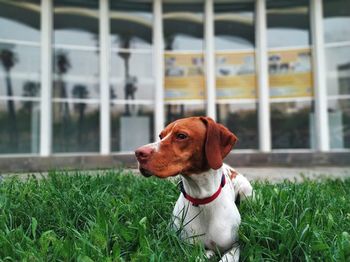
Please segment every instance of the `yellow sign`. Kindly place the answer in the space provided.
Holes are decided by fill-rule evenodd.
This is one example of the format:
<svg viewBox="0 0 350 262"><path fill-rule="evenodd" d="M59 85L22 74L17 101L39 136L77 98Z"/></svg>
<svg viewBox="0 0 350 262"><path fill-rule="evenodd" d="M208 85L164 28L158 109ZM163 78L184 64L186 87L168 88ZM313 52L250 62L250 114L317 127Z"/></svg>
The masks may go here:
<svg viewBox="0 0 350 262"><path fill-rule="evenodd" d="M204 61L203 54L187 54L165 54L165 77L164 81L165 91L165 100L169 101L174 100L203 99L205 99L205 94L204 65Z"/></svg>
<svg viewBox="0 0 350 262"><path fill-rule="evenodd" d="M313 86L311 66L311 52L309 48L268 52L269 54L269 75L270 97L275 98L313 97ZM255 53L251 51L244 52L226 52L216 54L216 95L217 99L253 99L257 98L257 90L255 68ZM193 53L186 53L184 54L165 54L165 77L164 81L165 91L165 100L170 101L196 99L205 100L205 90L204 61L203 54Z"/></svg>
<svg viewBox="0 0 350 262"><path fill-rule="evenodd" d="M305 97L313 97L313 86L311 66L311 52L309 48L304 49L300 49L276 51L269 52L269 74L270 96L272 98L282 98Z"/></svg>
<svg viewBox="0 0 350 262"><path fill-rule="evenodd" d="M216 93L217 99L253 99L257 97L256 85L255 66L254 52L243 52L237 53L228 52L224 53L216 54Z"/></svg>

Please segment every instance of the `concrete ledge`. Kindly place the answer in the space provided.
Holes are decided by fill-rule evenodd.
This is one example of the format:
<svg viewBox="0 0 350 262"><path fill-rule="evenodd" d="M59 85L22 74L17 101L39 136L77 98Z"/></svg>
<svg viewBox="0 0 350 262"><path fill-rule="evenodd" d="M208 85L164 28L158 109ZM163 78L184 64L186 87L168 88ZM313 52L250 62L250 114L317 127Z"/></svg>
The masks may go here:
<svg viewBox="0 0 350 262"><path fill-rule="evenodd" d="M0 157L0 173L19 172L39 172L57 169L61 170L84 169L107 169L119 167L136 168L137 164L134 155L130 154L118 154L105 156L97 155L75 155L42 157L30 156L20 156ZM335 153L231 153L226 157L225 162L235 167L311 167L315 166L344 167L350 167L350 152L339 152Z"/></svg>

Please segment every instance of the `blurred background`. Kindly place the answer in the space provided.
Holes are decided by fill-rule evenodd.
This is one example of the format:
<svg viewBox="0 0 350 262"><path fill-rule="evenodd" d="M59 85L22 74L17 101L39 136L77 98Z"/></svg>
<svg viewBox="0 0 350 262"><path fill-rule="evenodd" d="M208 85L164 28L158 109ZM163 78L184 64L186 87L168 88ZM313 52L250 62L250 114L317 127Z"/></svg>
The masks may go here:
<svg viewBox="0 0 350 262"><path fill-rule="evenodd" d="M0 156L6 157L20 155L47 156L65 154L87 154L108 155L120 152L130 152L140 145L154 141L165 124L180 118L198 115L208 115L225 125L239 137L236 152L350 152L350 0L262 0L251 1L227 0L188 1L164 0L129 0L0 0Z"/></svg>

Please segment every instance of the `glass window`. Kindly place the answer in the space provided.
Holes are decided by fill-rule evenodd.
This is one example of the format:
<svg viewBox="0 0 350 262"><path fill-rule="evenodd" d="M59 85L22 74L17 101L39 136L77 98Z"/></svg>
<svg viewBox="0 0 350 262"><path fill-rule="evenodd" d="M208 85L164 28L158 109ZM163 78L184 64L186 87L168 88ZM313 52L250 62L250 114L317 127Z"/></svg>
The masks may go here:
<svg viewBox="0 0 350 262"><path fill-rule="evenodd" d="M269 84L270 98L272 141L272 149L280 149L313 148L317 145L315 145L313 97L313 76L312 69L310 25L309 0L303 0L291 1L284 0L280 1L267 1L267 22L268 28L267 32L268 42Z"/></svg>
<svg viewBox="0 0 350 262"><path fill-rule="evenodd" d="M132 99L141 100L154 100L154 87L152 59L152 53L149 52L145 53L132 52L131 50L118 52L117 50L112 52L111 66L111 70L110 74L111 78L111 82L113 89L115 95L113 99L118 99L125 100L129 99L128 94L130 93L130 98L135 97ZM126 87L128 85L127 80L134 83L134 92L130 92Z"/></svg>
<svg viewBox="0 0 350 262"><path fill-rule="evenodd" d="M17 1L9 0L4 0L0 2L0 40L20 40L30 42L40 42L40 0L26 0L22 1L18 0Z"/></svg>
<svg viewBox="0 0 350 262"><path fill-rule="evenodd" d="M100 134L99 105L91 103L61 102L53 102L53 128L54 132L53 139L53 148L54 152L62 153L69 152L99 152L99 142Z"/></svg>
<svg viewBox="0 0 350 262"><path fill-rule="evenodd" d="M5 0L0 2L0 154L25 153L38 153L39 141L40 140L39 129L40 103L39 104L40 90L40 1L31 0L21 1L9 1Z"/></svg>
<svg viewBox="0 0 350 262"><path fill-rule="evenodd" d="M133 151L140 146L150 142L154 139L154 120L153 105L137 104L123 104L125 105L111 103L111 124L112 151L122 151L124 152Z"/></svg>
<svg viewBox="0 0 350 262"><path fill-rule="evenodd" d="M339 149L350 148L350 99L328 99L328 114L330 138L330 147L333 149Z"/></svg>
<svg viewBox="0 0 350 262"><path fill-rule="evenodd" d="M114 1L110 0L110 19L111 41L112 47L117 47L123 49L151 49L152 45L153 25L153 20L152 5L148 3L144 3L133 1Z"/></svg>
<svg viewBox="0 0 350 262"><path fill-rule="evenodd" d="M36 47L18 44L1 43L1 39L0 41L0 96L5 96L9 97L13 96L40 97L40 49Z"/></svg>
<svg viewBox="0 0 350 262"><path fill-rule="evenodd" d="M164 36L164 40L165 50L203 50L204 44L203 21L203 10L204 6L203 3L188 3L186 0L181 2L173 3L167 3L163 4L163 18Z"/></svg>
<svg viewBox="0 0 350 262"><path fill-rule="evenodd" d="M83 46L98 47L99 43L99 39L98 35L99 31L99 25L98 20L99 14L98 10L99 6L98 0L86 1L77 1L55 0L54 3L54 42L57 46L58 44Z"/></svg>
<svg viewBox="0 0 350 262"><path fill-rule="evenodd" d="M165 106L165 111L166 121L165 125L167 125L174 121L178 119L195 116L205 116L206 114L204 104L201 103L197 104L184 104L186 103L178 104L171 104L167 103Z"/></svg>
<svg viewBox="0 0 350 262"><path fill-rule="evenodd" d="M0 100L0 154L27 153L39 153L40 129L40 103L31 101L18 101L10 99L6 100Z"/></svg>
<svg viewBox="0 0 350 262"><path fill-rule="evenodd" d="M54 45L53 56L53 143L53 152L99 152L99 105L97 100L100 96L99 87L99 4L97 0L87 1L74 1L58 0L54 2L54 30L53 41Z"/></svg>
<svg viewBox="0 0 350 262"><path fill-rule="evenodd" d="M225 2L221 3L214 3L215 14L214 18L215 24L215 46L216 50L231 50L250 49L254 49L255 45L254 5L254 2L248 3L228 3Z"/></svg>
<svg viewBox="0 0 350 262"><path fill-rule="evenodd" d="M234 149L257 149L259 143L258 128L257 107L257 103L233 103L229 104L217 104L217 117L218 121L227 127L238 137L238 141L236 144Z"/></svg>
<svg viewBox="0 0 350 262"><path fill-rule="evenodd" d="M314 130L314 113L313 106L312 102L306 101L308 102L291 102L271 103L271 114L272 136L272 148L276 149L297 148L309 148L314 146L311 139L315 139Z"/></svg>
<svg viewBox="0 0 350 262"><path fill-rule="evenodd" d="M192 116L205 115L205 100L206 96L205 89L204 60L203 50L204 46L204 6L203 2L193 3L189 3L186 1L181 1L174 3L163 3L163 22L165 55L164 60L165 68L164 77L165 115L167 124L177 119Z"/></svg>
<svg viewBox="0 0 350 262"><path fill-rule="evenodd" d="M324 26L325 42L328 43L338 42L345 41L350 41L350 2L347 0L323 0L324 20Z"/></svg>
<svg viewBox="0 0 350 262"><path fill-rule="evenodd" d="M350 102L349 98L350 94L350 13L350 1L338 0L331 1L327 0L323 0L324 22L324 31L326 62L327 89L328 93L328 111L329 127L330 145L331 149L339 149L350 148Z"/></svg>
<svg viewBox="0 0 350 262"><path fill-rule="evenodd" d="M111 67L110 74L111 96L111 145L113 151L133 151L141 145L149 143L153 140L154 116L154 87L152 46L153 14L151 2L129 1L114 1L110 0L111 49ZM138 130L143 130L142 135Z"/></svg>
<svg viewBox="0 0 350 262"><path fill-rule="evenodd" d="M80 97L85 99L92 98L99 98L99 67L98 69L99 61L98 53L90 51L56 48L54 51L54 68L53 98L77 98L74 92L75 86L83 86L86 90L84 97Z"/></svg>
<svg viewBox="0 0 350 262"><path fill-rule="evenodd" d="M347 46L335 48L326 48L326 63L327 85L328 95L332 96L333 95L350 95L350 44Z"/></svg>
<svg viewBox="0 0 350 262"><path fill-rule="evenodd" d="M254 2L238 3L232 3L223 2L214 4L215 14L215 37L216 59L216 87L217 109L217 120L235 133L239 140L234 148L247 149L254 149L258 148L257 105L257 96L255 66L255 39Z"/></svg>
<svg viewBox="0 0 350 262"><path fill-rule="evenodd" d="M267 39L268 47L272 48L279 47L302 46L306 46L310 45L310 37L309 30L310 26L309 5L309 0L296 0L292 1L288 0L277 1L271 0L267 2Z"/></svg>

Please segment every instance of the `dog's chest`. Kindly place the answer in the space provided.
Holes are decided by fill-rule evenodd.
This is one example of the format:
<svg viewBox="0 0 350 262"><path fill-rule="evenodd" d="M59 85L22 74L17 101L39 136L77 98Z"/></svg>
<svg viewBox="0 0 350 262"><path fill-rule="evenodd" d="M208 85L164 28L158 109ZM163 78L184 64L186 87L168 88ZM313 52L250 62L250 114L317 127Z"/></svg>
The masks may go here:
<svg viewBox="0 0 350 262"><path fill-rule="evenodd" d="M204 244L207 249L215 249L217 248L222 251L226 250L231 247L234 242L238 240L238 229L240 222L240 215L237 208L234 203L233 195L229 187L225 187L219 197L214 201L206 205L196 207L190 204L181 194L175 206L173 213L175 220L174 222L176 227L182 229L181 234L182 238L192 243L199 241Z"/></svg>

